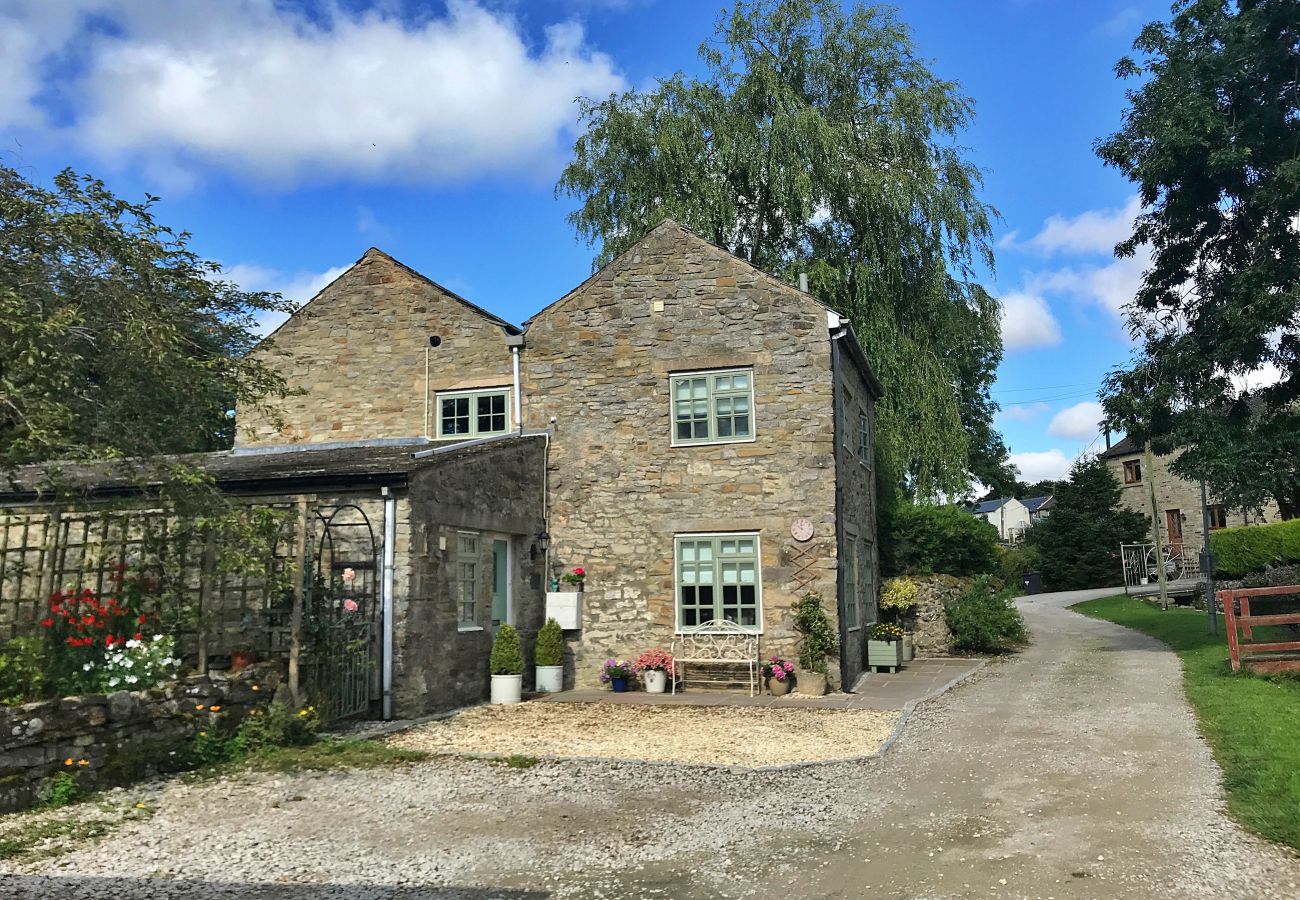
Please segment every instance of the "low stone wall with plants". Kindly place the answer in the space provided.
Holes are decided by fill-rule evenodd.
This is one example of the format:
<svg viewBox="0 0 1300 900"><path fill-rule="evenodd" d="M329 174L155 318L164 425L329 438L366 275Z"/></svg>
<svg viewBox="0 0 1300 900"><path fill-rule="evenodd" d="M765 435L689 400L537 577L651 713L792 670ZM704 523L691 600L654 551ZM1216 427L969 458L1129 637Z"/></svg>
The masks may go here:
<svg viewBox="0 0 1300 900"><path fill-rule="evenodd" d="M952 652L952 635L946 622L945 605L957 599L970 584L973 579L941 575L908 576L907 579L916 585L916 602L903 619L905 629L912 633L916 656L946 656Z"/></svg>
<svg viewBox="0 0 1300 900"><path fill-rule="evenodd" d="M0 708L0 811L7 812L29 807L39 802L110 787L189 768L205 761L192 759L197 736L232 732L251 711L267 707L282 679L275 664L261 664L230 675L190 676L150 690L74 696Z"/></svg>

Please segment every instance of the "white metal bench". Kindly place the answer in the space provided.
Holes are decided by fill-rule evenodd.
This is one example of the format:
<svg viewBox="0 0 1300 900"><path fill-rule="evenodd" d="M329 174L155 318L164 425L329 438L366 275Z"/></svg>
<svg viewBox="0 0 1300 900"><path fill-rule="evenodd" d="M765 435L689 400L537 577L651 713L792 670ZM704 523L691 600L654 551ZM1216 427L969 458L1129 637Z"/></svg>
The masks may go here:
<svg viewBox="0 0 1300 900"><path fill-rule="evenodd" d="M674 669L671 689L675 695L678 680L685 681L686 664L747 666L750 697L754 696L758 687L759 665L759 635L733 622L724 620L712 620L699 626L683 629L674 639L672 646Z"/></svg>

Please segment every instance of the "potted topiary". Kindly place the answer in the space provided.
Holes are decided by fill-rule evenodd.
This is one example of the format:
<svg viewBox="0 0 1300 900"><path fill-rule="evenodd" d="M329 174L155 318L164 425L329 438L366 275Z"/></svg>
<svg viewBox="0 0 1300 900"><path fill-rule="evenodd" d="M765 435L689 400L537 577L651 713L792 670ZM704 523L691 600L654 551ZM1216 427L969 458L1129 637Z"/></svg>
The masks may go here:
<svg viewBox="0 0 1300 900"><path fill-rule="evenodd" d="M612 659L605 660L600 677L601 682L609 684L613 692L620 693L628 691L628 681L636 675L632 664Z"/></svg>
<svg viewBox="0 0 1300 900"><path fill-rule="evenodd" d="M838 637L824 609L822 596L816 592L808 592L799 598L794 608L794 626L800 637L798 643L798 664L796 684L800 693L820 696L826 693L828 680L827 660L838 648Z"/></svg>
<svg viewBox="0 0 1300 900"><path fill-rule="evenodd" d="M540 692L558 692L563 690L563 664L564 646L562 628L554 618L548 618L538 634L535 646L535 677L536 689Z"/></svg>
<svg viewBox="0 0 1300 900"><path fill-rule="evenodd" d="M491 686L490 699L493 704L514 704L520 702L522 691L522 676L524 665L519 636L515 629L509 624L502 624L499 629L493 642L490 659L491 675Z"/></svg>
<svg viewBox="0 0 1300 900"><path fill-rule="evenodd" d="M902 643L903 633L901 626L893 623L878 623L871 628L867 649L867 666L878 669L900 669L903 661L903 647Z"/></svg>
<svg viewBox="0 0 1300 900"><path fill-rule="evenodd" d="M664 693L668 683L668 679L673 671L673 658L667 651L657 648L642 653L633 664L633 668L642 675L647 693Z"/></svg>

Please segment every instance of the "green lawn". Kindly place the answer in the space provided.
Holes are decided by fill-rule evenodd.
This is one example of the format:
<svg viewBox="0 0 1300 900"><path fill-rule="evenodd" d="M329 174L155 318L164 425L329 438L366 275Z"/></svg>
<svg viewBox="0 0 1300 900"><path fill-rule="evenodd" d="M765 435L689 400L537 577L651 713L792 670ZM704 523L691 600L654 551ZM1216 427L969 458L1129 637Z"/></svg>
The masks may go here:
<svg viewBox="0 0 1300 900"><path fill-rule="evenodd" d="M1208 636L1206 613L1185 609L1162 610L1124 595L1079 603L1072 608L1083 614L1132 628L1167 643L1183 660L1185 691L1224 774L1230 813L1247 828L1264 837L1300 849L1300 678L1289 676L1261 677L1230 671L1223 618L1219 619L1219 634ZM1257 641L1267 630L1255 629Z"/></svg>

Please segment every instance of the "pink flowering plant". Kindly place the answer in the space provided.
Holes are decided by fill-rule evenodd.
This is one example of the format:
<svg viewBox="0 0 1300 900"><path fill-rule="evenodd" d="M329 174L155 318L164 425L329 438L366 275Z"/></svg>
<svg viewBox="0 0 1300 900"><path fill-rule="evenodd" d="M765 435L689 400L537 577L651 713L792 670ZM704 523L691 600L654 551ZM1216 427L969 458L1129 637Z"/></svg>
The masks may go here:
<svg viewBox="0 0 1300 900"><path fill-rule="evenodd" d="M669 652L659 648L655 648L641 653L632 665L637 673L649 671L661 671L672 674L673 670L673 658Z"/></svg>
<svg viewBox="0 0 1300 900"><path fill-rule="evenodd" d="M782 682L792 677L795 669L794 663L778 656L773 656L769 662L763 664L762 671L763 678L771 678Z"/></svg>
<svg viewBox="0 0 1300 900"><path fill-rule="evenodd" d="M617 679L629 680L633 678L636 671L632 663L620 661L610 658L603 663L600 678L601 683L608 683Z"/></svg>

